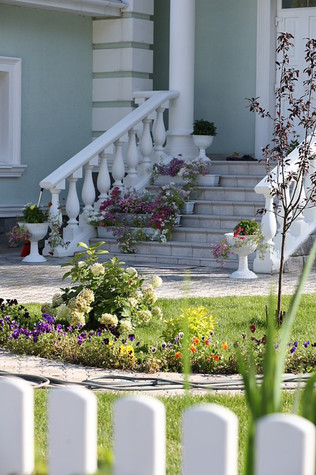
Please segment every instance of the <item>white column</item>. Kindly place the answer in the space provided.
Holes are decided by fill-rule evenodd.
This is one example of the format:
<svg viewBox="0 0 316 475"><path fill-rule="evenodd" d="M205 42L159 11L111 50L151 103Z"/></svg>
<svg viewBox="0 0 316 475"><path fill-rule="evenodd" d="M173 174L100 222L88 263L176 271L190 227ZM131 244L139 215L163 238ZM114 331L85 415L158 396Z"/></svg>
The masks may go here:
<svg viewBox="0 0 316 475"><path fill-rule="evenodd" d="M193 129L194 113L194 72L195 26L195 0L170 0L170 42L169 65L169 89L178 90L180 94L179 98L170 102L169 117L169 130L166 148L166 153L175 156L180 153L185 157L192 158L197 155L198 150L193 143L191 133Z"/></svg>

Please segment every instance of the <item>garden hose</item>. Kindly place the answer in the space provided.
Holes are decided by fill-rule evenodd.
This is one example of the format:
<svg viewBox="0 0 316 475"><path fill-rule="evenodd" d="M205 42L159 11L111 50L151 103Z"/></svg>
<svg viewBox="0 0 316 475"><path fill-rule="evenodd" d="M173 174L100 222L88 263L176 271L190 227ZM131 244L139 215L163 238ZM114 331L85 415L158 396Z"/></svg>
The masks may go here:
<svg viewBox="0 0 316 475"><path fill-rule="evenodd" d="M80 382L72 382L52 377L43 377L41 376L0 371L0 376L13 376L21 378L31 383L34 388L63 386L71 384L81 385L93 390L127 391L139 391L166 390L185 390L185 382L155 377L141 377L113 375L108 375L92 377ZM188 384L189 389L196 389L229 391L244 390L243 378L228 377L224 379L220 378L205 382L189 381ZM297 385L307 382L310 376L308 375L297 376L293 375L284 375L282 379L282 387L286 388L285 384L292 383ZM262 377L260 374L257 378L257 382L261 383Z"/></svg>

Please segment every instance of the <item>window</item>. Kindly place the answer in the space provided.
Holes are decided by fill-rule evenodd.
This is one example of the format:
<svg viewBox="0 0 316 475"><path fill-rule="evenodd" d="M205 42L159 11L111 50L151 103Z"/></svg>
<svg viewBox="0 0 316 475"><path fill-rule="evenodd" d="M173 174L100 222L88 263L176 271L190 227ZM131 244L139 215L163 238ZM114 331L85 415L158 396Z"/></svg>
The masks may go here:
<svg viewBox="0 0 316 475"><path fill-rule="evenodd" d="M16 177L21 176L25 167L21 165L21 58L0 57L0 176L7 176Z"/></svg>
<svg viewBox="0 0 316 475"><path fill-rule="evenodd" d="M292 8L316 7L316 0L282 0L282 7L283 9Z"/></svg>

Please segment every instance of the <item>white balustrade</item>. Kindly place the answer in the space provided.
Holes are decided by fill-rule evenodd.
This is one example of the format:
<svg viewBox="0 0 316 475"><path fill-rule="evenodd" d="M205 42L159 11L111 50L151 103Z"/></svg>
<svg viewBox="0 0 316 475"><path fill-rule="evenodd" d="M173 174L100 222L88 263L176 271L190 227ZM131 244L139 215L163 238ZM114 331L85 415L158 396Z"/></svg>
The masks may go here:
<svg viewBox="0 0 316 475"><path fill-rule="evenodd" d="M152 167L152 159L162 156L166 133L163 121L163 111L168 107L171 100L173 104L179 95L178 91L141 91L134 95L139 97L139 107L135 109L111 128L45 178L40 184L41 188L48 189L52 194L53 207L51 211L51 216L57 212L59 205L58 190L65 188L64 183L68 180L69 188L66 203L66 212L69 218L67 226L64 231L63 237L69 244L67 248L63 250L63 256L73 254L77 247L77 243L81 241L88 244L90 238L94 236L94 229L88 225L85 214L93 209L98 210L102 202L107 198L111 185L108 163L110 156L109 149L115 144L115 148L111 172L116 187L131 186L141 190L149 184ZM76 183L81 176L82 167L85 171L84 181L82 189L82 199L84 206L84 213L80 215L80 202L77 194ZM97 181L97 187L100 193L98 200L95 204L95 189L92 174L93 166L98 165L97 160L100 159L100 166ZM153 154L153 145L151 133L151 125L154 115L156 119L153 132L155 143L155 158ZM129 139L125 160L123 156L123 144L128 133ZM141 138L137 147L136 135L140 136L142 130ZM125 161L127 166L127 175L125 178ZM54 256L61 256L60 249Z"/></svg>
<svg viewBox="0 0 316 475"><path fill-rule="evenodd" d="M50 391L48 402L48 462L50 475L93 474L97 468L97 407L95 394L82 386L70 385ZM114 475L165 475L166 451L166 422L164 405L158 400L143 395L120 399L115 403L114 414ZM236 415L226 408L213 404L206 404L185 409L183 420L183 451L182 458L183 474L237 475L238 432ZM315 426L309 421L298 416L286 414L272 414L257 421L255 435L255 475L315 475ZM15 473L28 475L34 472L34 412L33 389L28 382L12 377L0 377L0 384L0 475L8 475Z"/></svg>
<svg viewBox="0 0 316 475"><path fill-rule="evenodd" d="M111 183L110 176L108 169L108 159L111 154L107 152L103 151L99 153L100 161L100 166L97 181L97 187L100 193L96 208L99 208L102 202L108 197L108 193L111 187Z"/></svg>
<svg viewBox="0 0 316 475"><path fill-rule="evenodd" d="M59 197L61 190L62 189L51 188L50 193L51 191L51 206L49 209L49 216L50 220L56 220L61 226L62 222L62 213L60 207L60 202Z"/></svg>

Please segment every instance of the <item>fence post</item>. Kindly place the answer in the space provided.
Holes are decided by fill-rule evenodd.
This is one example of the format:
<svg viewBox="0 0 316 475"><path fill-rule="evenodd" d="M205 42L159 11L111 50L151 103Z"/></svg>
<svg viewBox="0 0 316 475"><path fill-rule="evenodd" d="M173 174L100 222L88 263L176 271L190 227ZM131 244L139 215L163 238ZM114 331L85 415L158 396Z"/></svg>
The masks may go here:
<svg viewBox="0 0 316 475"><path fill-rule="evenodd" d="M258 421L256 426L255 447L255 475L278 475L282 474L293 475L315 475L315 426L309 421L301 417L295 415L281 414L273 414L264 417Z"/></svg>
<svg viewBox="0 0 316 475"><path fill-rule="evenodd" d="M143 396L134 396L136 397L125 398L116 402L114 412L114 457L115 461L114 472L115 475L165 475L165 409L163 404L157 400Z"/></svg>
<svg viewBox="0 0 316 475"><path fill-rule="evenodd" d="M95 395L90 391L84 387L73 385L51 391L49 398L49 471L50 475L61 475L86 474L95 472L97 468L97 407Z"/></svg>
<svg viewBox="0 0 316 475"><path fill-rule="evenodd" d="M205 475L209 474L220 475L237 475L238 455L238 418L233 412L225 408L215 404L203 404L188 409L184 412L183 421L183 451L182 455L183 465L183 475L201 474Z"/></svg>
<svg viewBox="0 0 316 475"><path fill-rule="evenodd" d="M29 474L33 473L34 467L34 409L33 390L30 384L18 378L10 377L0 378L0 419L1 423L0 440L0 475L6 475L15 473L24 474Z"/></svg>

